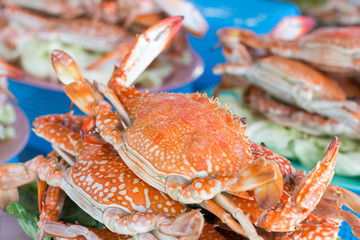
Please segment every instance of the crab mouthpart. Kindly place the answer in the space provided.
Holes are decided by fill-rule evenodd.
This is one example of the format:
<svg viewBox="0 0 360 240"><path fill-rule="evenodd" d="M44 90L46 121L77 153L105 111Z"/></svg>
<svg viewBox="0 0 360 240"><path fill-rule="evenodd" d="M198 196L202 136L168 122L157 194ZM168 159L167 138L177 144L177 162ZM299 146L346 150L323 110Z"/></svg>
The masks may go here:
<svg viewBox="0 0 360 240"><path fill-rule="evenodd" d="M84 123L84 124L81 129L80 133L83 140L89 143L101 145L103 145L107 143L100 135L100 134L96 126L96 119L94 116Z"/></svg>

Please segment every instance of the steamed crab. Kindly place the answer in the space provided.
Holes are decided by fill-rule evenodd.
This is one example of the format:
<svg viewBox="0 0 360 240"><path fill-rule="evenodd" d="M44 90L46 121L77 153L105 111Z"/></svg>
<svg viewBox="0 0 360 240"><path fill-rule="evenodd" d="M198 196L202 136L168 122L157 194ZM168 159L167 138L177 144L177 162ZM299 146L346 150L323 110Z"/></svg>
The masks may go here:
<svg viewBox="0 0 360 240"><path fill-rule="evenodd" d="M243 198L255 200L259 207L268 211L262 218L262 222L268 222L269 226L258 225L268 231L275 231L283 226L282 231L292 231L313 211L334 175L333 169L339 145L338 137L334 139L323 159L308 175L303 175L302 180L297 182L297 190L288 195L283 192L283 178L296 178L297 172L289 162L278 158L275 154L267 159L254 155L258 148L251 148L252 144L245 135L244 120L219 107L217 101L209 98L203 94L179 94L169 93L143 94L129 87L141 72L163 48L181 25L181 17L173 17L160 22L137 37L134 45L118 69L116 68L108 86L101 84L92 85L85 80L73 59L65 52L57 50L53 52L52 62L60 80L65 84L65 92L80 109L87 114L93 116L83 127L83 136L86 141L100 144L111 143L132 171L149 184L182 203L196 203L213 213L235 231L251 239L261 239L251 221L235 203L228 198L227 193ZM294 219L284 225L280 220L284 214ZM282 206L276 205L282 197L288 202ZM105 95L118 113L113 112L112 107L101 95ZM310 189L313 194L309 194Z"/></svg>
<svg viewBox="0 0 360 240"><path fill-rule="evenodd" d="M2 189L10 189L28 182L34 181L37 177L52 186L51 191L57 191L49 196L57 201L48 200L49 204L45 204L46 209L54 209L54 211L46 211L40 218L40 226L44 232L55 236L74 237L84 234L84 227L76 225L67 227L48 221L56 221L59 210L54 202L61 202L58 186L81 208L96 220L103 223L111 231L119 234L130 235L144 239L166 239L166 235L177 237L181 239L197 239L200 235L204 220L202 214L197 210L184 213L186 208L166 195L151 187L135 176L132 171L128 168L114 149L109 145L94 145L82 141L78 132L78 126L85 120L87 116L74 116L70 114L54 115L39 117L34 122L35 132L52 143L60 154L67 159L69 154L73 153L77 160L69 163L73 165L67 169L65 164L53 153L46 157L38 156L29 161L24 165L9 164L0 166L0 177ZM38 188L41 196L44 191L44 185ZM40 231L39 240L42 236L42 231ZM87 239L92 239L90 233Z"/></svg>
<svg viewBox="0 0 360 240"><path fill-rule="evenodd" d="M360 105L355 101L347 100L346 95L342 90L339 84L333 79L328 77L304 63L276 56L265 57L253 62L247 60L245 61L240 58L234 61L237 52L240 48L225 48L224 53L229 62L215 66L213 70L214 74L226 74L241 77L251 84L263 89L271 95L280 100L286 104L270 99L264 94L251 88L247 93L247 102L256 110L263 115L267 115L271 119L283 125L295 127L303 131L308 132L315 131L311 134L320 135L329 135L338 134L345 135L355 138L359 138L360 128ZM241 51L245 50L245 48L241 48Z"/></svg>
<svg viewBox="0 0 360 240"><path fill-rule="evenodd" d="M220 29L218 33L221 42L226 42L226 44L243 44L254 50L268 50L273 54L279 55L284 57L297 59L305 61L315 66L321 70L333 74L349 76L354 76L359 68L359 44L360 28L356 26L346 27L322 27L307 34L305 34L315 26L314 22L311 18L301 17L293 17L289 18L284 18L272 32L269 36L257 36L249 30L238 28L228 28ZM292 22L297 23L294 31Z"/></svg>

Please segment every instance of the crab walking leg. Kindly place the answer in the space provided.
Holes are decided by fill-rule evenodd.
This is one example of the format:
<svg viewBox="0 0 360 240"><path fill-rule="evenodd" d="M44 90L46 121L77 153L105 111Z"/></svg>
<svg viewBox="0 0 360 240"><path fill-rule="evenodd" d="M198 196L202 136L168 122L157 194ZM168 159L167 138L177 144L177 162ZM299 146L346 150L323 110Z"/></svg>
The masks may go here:
<svg viewBox="0 0 360 240"><path fill-rule="evenodd" d="M126 236L121 236L106 229L97 229L88 227L80 226L82 225L68 224L61 223L59 222L49 221L44 223L44 229L45 233L49 236L61 238L78 240L79 239L83 239L83 237L88 240L108 240L133 239L133 236L124 237ZM151 234L147 233L142 235L147 236L143 238L139 236L138 239L151 240L156 240L155 238L151 238Z"/></svg>
<svg viewBox="0 0 360 240"><path fill-rule="evenodd" d="M204 222L201 216L200 210L194 210L190 212L186 212L175 219L173 215L167 214L136 213L130 215L126 213L120 209L113 208L109 208L105 210L103 217L103 222L111 231L123 234L145 233L154 230L158 229L160 232L170 236L193 236L194 239L196 239L200 236L201 232Z"/></svg>
<svg viewBox="0 0 360 240"><path fill-rule="evenodd" d="M222 194L218 194L211 200L213 201L228 212L232 213L233 217L238 220L238 221L244 229L249 239L261 239L263 238L259 237L257 233L255 228L249 219L239 207L238 207L230 200L223 195Z"/></svg>
<svg viewBox="0 0 360 240"><path fill-rule="evenodd" d="M39 219L38 225L39 229L36 239L39 240L43 239L44 235L44 224L49 221L57 221L65 200L65 195L63 191L58 187L49 186L47 189L44 204L43 202L42 207L43 208L39 209L41 213Z"/></svg>
<svg viewBox="0 0 360 240"><path fill-rule="evenodd" d="M61 82L67 86L63 87L65 92L74 103L86 114L92 116L96 116L96 123L106 128L114 125L115 129L119 122L119 118L117 114L112 111L112 106L104 100L102 96L96 92L92 85L85 81L79 68L73 59L66 53L60 50L54 50L51 57L53 66L58 77ZM121 104L112 93L110 89L104 89L104 93L111 100L115 102L114 106L123 121L126 125L130 124L130 119ZM98 119L102 119L107 120L104 122ZM99 86L102 90L102 85ZM104 129L100 126L96 126L98 127ZM109 120L113 118L113 121ZM87 125L91 125L89 122Z"/></svg>
<svg viewBox="0 0 360 240"><path fill-rule="evenodd" d="M247 236L247 235L242 226L236 221L232 218L231 214L228 213L222 209L216 204L213 201L209 200L205 200L200 204L201 206L215 215L224 223L228 226L235 232L243 236Z"/></svg>
<svg viewBox="0 0 360 240"><path fill-rule="evenodd" d="M56 114L41 116L36 118L33 123L34 129L35 134L44 139L48 141L53 145L72 155L76 154L75 153L72 145L69 140L69 136L79 139L81 138L79 134L75 133L80 131L81 127L89 118L88 116L74 116L72 112L65 114Z"/></svg>
<svg viewBox="0 0 360 240"><path fill-rule="evenodd" d="M339 187L335 185L329 185L324 194L321 200L314 210L314 212L323 216L335 219L340 218L344 219L348 223L352 229L353 234L360 239L360 221L357 216L356 216L350 212L342 210L341 207L343 204L356 213L360 214L360 196L357 195L343 188Z"/></svg>
<svg viewBox="0 0 360 240"><path fill-rule="evenodd" d="M77 237L83 236L88 240L113 240L134 239L131 235L127 236L121 235L111 232L106 229L97 229L71 224L66 224L58 222L45 222L44 227L45 233L50 236L69 239L78 239ZM200 235L199 240L207 240L211 239L216 240L226 240L220 233L216 231L213 225L205 223L203 230ZM169 240L169 238L166 238L157 231L153 231L150 233L145 233L136 235L136 240L156 240L160 239ZM181 240L191 240L191 238L182 237Z"/></svg>

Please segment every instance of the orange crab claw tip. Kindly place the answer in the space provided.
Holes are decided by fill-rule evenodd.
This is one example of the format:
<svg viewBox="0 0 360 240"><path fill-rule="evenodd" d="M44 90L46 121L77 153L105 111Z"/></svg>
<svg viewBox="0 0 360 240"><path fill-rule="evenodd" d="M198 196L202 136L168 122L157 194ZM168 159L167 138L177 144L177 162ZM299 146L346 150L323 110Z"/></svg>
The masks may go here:
<svg viewBox="0 0 360 240"><path fill-rule="evenodd" d="M160 227L160 231L168 235L173 236L182 236L195 235L199 236L201 233L202 229L204 225L204 219L202 213L201 215L200 209L196 209L198 210L193 210L185 213L176 218L176 219L172 224L168 225L161 225Z"/></svg>
<svg viewBox="0 0 360 240"><path fill-rule="evenodd" d="M61 50L53 50L52 54L51 55L51 61L54 69L59 79L62 83L66 85L71 83L75 81L84 81L82 74L78 66L72 57L65 52Z"/></svg>
<svg viewBox="0 0 360 240"><path fill-rule="evenodd" d="M151 32L157 32L157 30L165 28L165 30L163 30L158 34L162 34L168 32L167 40L166 42L170 41L172 38L181 27L183 22L184 17L182 16L175 16L173 17L169 17L159 22L148 29L144 32L144 35L146 35L150 33Z"/></svg>
<svg viewBox="0 0 360 240"><path fill-rule="evenodd" d="M336 161L336 159L338 152L340 144L340 142L339 138L335 136L329 146L323 158L323 161L321 162L329 164L332 166L334 166Z"/></svg>
<svg viewBox="0 0 360 240"><path fill-rule="evenodd" d="M297 40L311 30L316 26L316 21L314 18L305 16L294 16L292 17L286 17L282 19L279 23L273 30L271 33L271 36L276 39L283 40Z"/></svg>
<svg viewBox="0 0 360 240"><path fill-rule="evenodd" d="M19 78L23 77L23 72L15 67L11 65L4 61L0 60L0 77L2 76L12 78Z"/></svg>

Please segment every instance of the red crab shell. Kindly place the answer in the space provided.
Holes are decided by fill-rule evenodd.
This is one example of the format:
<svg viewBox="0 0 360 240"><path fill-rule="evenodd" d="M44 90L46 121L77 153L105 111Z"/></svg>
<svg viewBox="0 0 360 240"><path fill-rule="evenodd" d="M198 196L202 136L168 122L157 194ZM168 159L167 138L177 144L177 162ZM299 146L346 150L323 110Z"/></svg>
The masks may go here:
<svg viewBox="0 0 360 240"><path fill-rule="evenodd" d="M119 96L132 120L132 125L125 131L125 139L129 147L136 152L155 169L158 174L163 176L171 174L181 175L188 179L193 179L199 177L237 172L249 163L252 159L249 142L245 134L245 128L237 121L233 120L233 116L219 106L219 104L198 93L188 94L163 93L139 96L133 88L134 94L128 92Z"/></svg>

